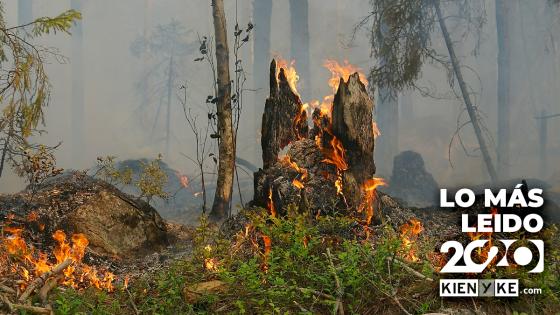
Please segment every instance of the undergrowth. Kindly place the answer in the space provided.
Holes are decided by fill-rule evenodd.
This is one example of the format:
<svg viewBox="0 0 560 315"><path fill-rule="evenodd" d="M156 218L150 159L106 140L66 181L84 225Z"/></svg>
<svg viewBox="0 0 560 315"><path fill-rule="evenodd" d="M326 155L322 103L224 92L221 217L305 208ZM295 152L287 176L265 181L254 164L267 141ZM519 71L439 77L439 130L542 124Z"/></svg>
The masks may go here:
<svg viewBox="0 0 560 315"><path fill-rule="evenodd" d="M427 258L434 249L429 240L420 239L415 246L420 261L415 263L406 262L402 254L403 246L400 234L387 225L374 230L370 239L362 239L359 229L364 229L346 217L325 217L313 218L306 214L299 214L292 208L287 217L280 219L268 216L264 210L245 211L250 223L232 237L227 237L203 218L193 234L193 252L188 259L178 260L168 267L134 280L128 288L121 288L112 293L103 293L92 289L81 292L70 290L57 292L53 303L56 314L208 314L223 313L246 314L332 314L342 309L347 314L420 314L448 309L481 309L495 313L513 312L532 314L558 312L558 247L550 252L546 272L536 277L529 277L518 269L505 274L496 274L491 278L506 277L518 277L522 283L543 289L543 294L536 296L522 296L515 300L484 298L472 300L438 298L438 276ZM558 245L558 232L552 231L551 241ZM200 290L207 285L214 284L213 289Z"/></svg>

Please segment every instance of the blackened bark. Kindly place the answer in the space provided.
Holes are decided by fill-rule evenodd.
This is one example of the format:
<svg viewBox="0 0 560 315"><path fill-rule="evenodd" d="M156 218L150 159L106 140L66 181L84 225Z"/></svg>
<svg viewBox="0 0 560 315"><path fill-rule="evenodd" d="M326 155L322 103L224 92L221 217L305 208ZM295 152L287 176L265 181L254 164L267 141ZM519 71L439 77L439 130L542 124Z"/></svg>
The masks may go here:
<svg viewBox="0 0 560 315"><path fill-rule="evenodd" d="M338 90L334 98L332 114L332 134L341 141L345 151L345 156L348 167L344 174L344 184L349 193L355 196L359 196L359 193L365 180L370 179L375 173L376 169L374 161L374 148L373 113L374 104L370 98L363 83L360 81L358 73L353 73L345 83L341 78Z"/></svg>
<svg viewBox="0 0 560 315"><path fill-rule="evenodd" d="M266 100L264 113L262 117L261 140L263 167L265 169L276 163L280 151L290 143L308 136L307 116L299 96L292 91L284 73L284 69L281 68L277 76L276 62L273 60L270 67L270 97Z"/></svg>

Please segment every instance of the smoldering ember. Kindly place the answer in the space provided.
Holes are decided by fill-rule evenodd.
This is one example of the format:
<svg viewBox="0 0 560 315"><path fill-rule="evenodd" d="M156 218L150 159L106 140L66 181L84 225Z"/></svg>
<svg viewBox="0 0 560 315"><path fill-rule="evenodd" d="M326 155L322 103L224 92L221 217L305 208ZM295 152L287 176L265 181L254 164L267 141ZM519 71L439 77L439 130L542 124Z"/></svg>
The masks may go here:
<svg viewBox="0 0 560 315"><path fill-rule="evenodd" d="M560 4L554 0L516 1L494 0L381 0L359 1L322 0L96 1L0 1L0 314L512 314L560 314L560 166L559 81Z"/></svg>

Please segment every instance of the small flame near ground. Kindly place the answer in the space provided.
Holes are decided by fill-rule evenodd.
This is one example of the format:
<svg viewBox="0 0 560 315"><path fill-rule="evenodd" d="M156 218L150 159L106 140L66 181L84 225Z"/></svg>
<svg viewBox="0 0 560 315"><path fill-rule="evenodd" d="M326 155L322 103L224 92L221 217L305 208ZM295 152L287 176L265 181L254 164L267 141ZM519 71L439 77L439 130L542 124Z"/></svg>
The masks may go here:
<svg viewBox="0 0 560 315"><path fill-rule="evenodd" d="M483 248L478 248L475 253L475 257L474 258L480 262L485 262L488 258L489 252L493 245L493 238L492 240L493 233L492 231L488 232L480 232L467 232L467 234L472 241L480 239L487 239L488 241ZM492 207L490 212L493 218L498 212L498 208ZM490 262L489 266L495 262L497 258L495 258Z"/></svg>
<svg viewBox="0 0 560 315"><path fill-rule="evenodd" d="M404 259L410 262L415 262L419 261L419 257L417 256L415 247L414 245L419 235L423 230L422 224L419 220L415 219L411 219L410 221L402 225L400 229L401 234L400 235L402 243L402 247Z"/></svg>
<svg viewBox="0 0 560 315"><path fill-rule="evenodd" d="M71 258L74 263L65 269L60 284L77 289L81 289L91 286L111 292L114 290L113 283L116 277L111 272L97 269L82 262L86 249L89 244L88 240L84 234L73 234L68 241L66 235L62 230L57 230L52 236L57 243L51 254L35 250L32 245L28 245L22 236L24 229L19 227L4 227L4 235L0 236L0 247L4 249L0 255L0 261L3 267L8 266L7 268L0 268L3 276L9 276L3 272L10 272L19 274L24 281L21 285L21 289L25 288L29 282L47 272L67 259ZM48 258L54 256L54 261Z"/></svg>

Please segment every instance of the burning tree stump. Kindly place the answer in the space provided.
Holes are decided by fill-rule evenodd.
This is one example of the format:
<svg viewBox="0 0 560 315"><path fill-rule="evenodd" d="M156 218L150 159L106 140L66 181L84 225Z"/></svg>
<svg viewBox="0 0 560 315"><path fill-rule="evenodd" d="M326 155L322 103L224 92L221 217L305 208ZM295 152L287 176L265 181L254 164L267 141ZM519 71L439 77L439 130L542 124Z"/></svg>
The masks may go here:
<svg viewBox="0 0 560 315"><path fill-rule="evenodd" d="M270 97L266 100L264 113L262 119L262 132L261 141L263 161L264 168L268 168L277 161L279 151L291 142L307 137L308 131L307 120L307 116L299 96L292 90L282 67L277 74L277 69L276 61L272 60L270 68Z"/></svg>
<svg viewBox="0 0 560 315"><path fill-rule="evenodd" d="M255 192L253 204L268 208L272 214L283 214L289 205L294 205L303 210L309 210L314 213L336 213L354 209L360 211L364 209L364 197L366 203L371 203L372 199L364 188L375 172L374 157L373 102L369 97L365 87L357 73L349 76L346 83L342 77L332 106L332 115L316 107L312 116L314 128L308 133L307 113L294 87L286 77L284 68L277 70L277 64L273 59L270 70L270 95L266 102L262 125L263 168L256 172L254 178ZM283 150L287 151L284 156L278 156Z"/></svg>

